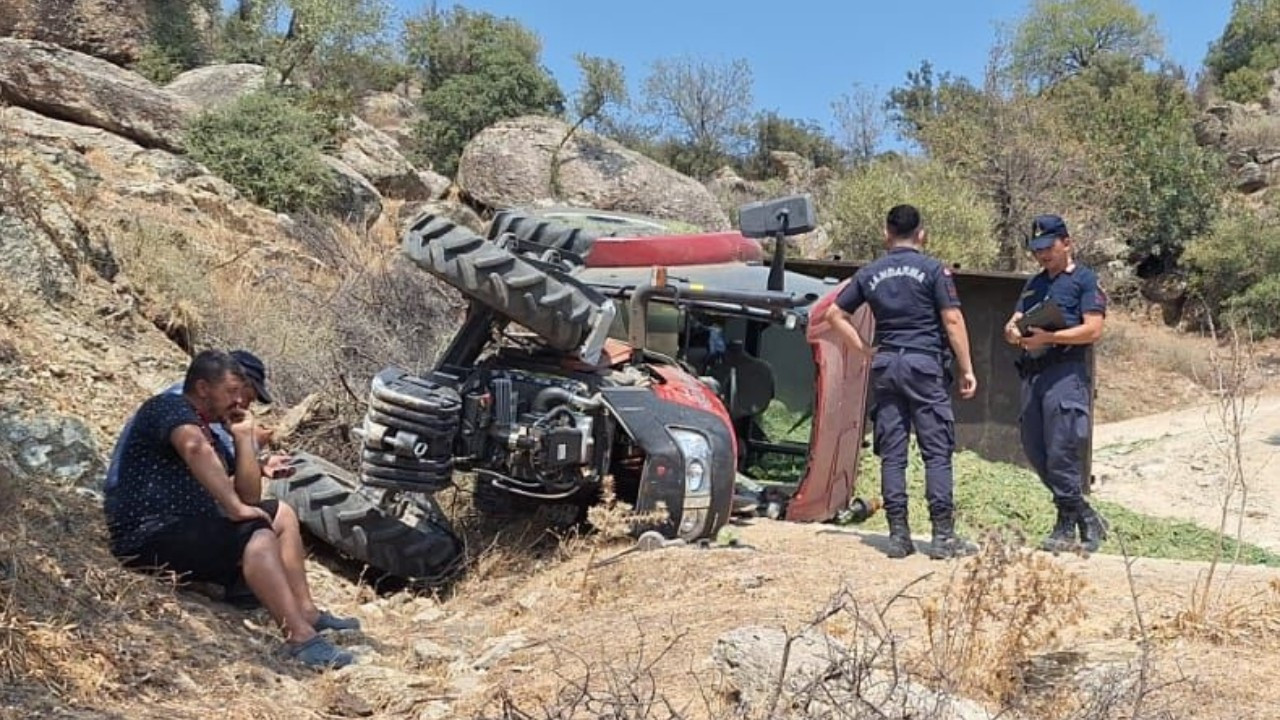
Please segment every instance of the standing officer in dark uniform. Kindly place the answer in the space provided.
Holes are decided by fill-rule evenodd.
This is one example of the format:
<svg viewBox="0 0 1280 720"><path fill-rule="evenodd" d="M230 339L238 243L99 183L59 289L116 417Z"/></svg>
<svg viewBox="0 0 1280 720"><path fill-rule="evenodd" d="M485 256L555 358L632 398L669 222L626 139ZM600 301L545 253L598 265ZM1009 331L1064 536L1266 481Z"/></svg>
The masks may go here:
<svg viewBox="0 0 1280 720"><path fill-rule="evenodd" d="M972 368L967 331L951 271L939 261L920 252L926 238L917 209L909 205L897 205L888 212L885 230L887 254L860 269L824 315L833 328L860 353L871 353L846 315L868 302L875 321L874 354L871 365L873 396L874 450L881 459L881 478L884 507L890 528L888 555L897 559L915 552L908 521L906 474L910 428L914 427L925 469L926 493L933 530L929 556L938 559L972 553L972 546L954 533L952 457L954 450L954 417L951 405L952 350L960 368L960 397L973 398L978 384Z"/></svg>
<svg viewBox="0 0 1280 720"><path fill-rule="evenodd" d="M1006 341L1024 349L1017 365L1021 381L1020 431L1024 452L1042 481L1050 490L1058 513L1055 528L1043 542L1042 549L1053 552L1072 548L1078 537L1083 549L1096 551L1106 536L1106 523L1083 497L1083 444L1089 440L1091 384L1086 365L1086 352L1102 335L1107 300L1093 271L1072 259L1072 244L1065 222L1057 215L1041 215L1034 219L1028 246L1043 269L1029 280L1004 331ZM1024 337L1016 323L1040 303L1051 300L1060 308L1064 328L1052 330L1030 327Z"/></svg>

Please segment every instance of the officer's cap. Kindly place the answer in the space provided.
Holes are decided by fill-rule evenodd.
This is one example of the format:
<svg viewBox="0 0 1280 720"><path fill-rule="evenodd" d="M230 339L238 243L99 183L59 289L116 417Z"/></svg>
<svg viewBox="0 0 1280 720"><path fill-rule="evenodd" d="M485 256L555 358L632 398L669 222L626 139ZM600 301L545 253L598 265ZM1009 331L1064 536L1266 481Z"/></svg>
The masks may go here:
<svg viewBox="0 0 1280 720"><path fill-rule="evenodd" d="M1028 248L1033 251L1043 250L1052 246L1055 239L1069 236L1066 224L1060 216L1051 214L1044 214L1036 217L1032 222L1031 235L1028 241Z"/></svg>

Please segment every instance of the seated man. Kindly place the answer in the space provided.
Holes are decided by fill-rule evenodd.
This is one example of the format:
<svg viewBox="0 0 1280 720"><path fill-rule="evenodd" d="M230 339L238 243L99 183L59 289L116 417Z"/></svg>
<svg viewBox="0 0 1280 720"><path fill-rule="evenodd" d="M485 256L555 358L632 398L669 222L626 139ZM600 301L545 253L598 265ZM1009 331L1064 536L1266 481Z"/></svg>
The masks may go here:
<svg viewBox="0 0 1280 720"><path fill-rule="evenodd" d="M242 497L230 470L232 454L216 440L211 425L221 422L229 429L236 456L257 463L254 453L255 421L242 405L245 371L229 353L205 350L192 359L180 394L160 393L142 404L120 441L118 476L105 490L105 509L113 554L128 566L148 570L171 570L186 580L199 580L229 585L241 574L253 592L284 630L290 655L311 667L341 667L354 661L351 654L333 647L317 631L355 627L357 623L319 610L312 601L305 573L303 548L297 515L285 504Z"/></svg>

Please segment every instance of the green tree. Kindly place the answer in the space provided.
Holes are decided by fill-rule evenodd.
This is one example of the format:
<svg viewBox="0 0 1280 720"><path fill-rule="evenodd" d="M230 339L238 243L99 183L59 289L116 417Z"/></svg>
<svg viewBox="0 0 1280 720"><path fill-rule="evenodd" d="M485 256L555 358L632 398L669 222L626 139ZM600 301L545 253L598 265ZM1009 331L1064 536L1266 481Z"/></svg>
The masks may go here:
<svg viewBox="0 0 1280 720"><path fill-rule="evenodd" d="M670 164L681 172L698 177L706 177L720 167L733 155L747 134L752 97L752 70L744 58L723 63L690 56L682 56L655 62L644 84L647 111L663 125L671 152Z"/></svg>
<svg viewBox="0 0 1280 720"><path fill-rule="evenodd" d="M559 177L560 153L564 146L578 129L590 120L601 121L605 119L605 110L610 105L626 102L627 90L622 65L612 60L578 53L575 57L583 76L582 84L573 98L571 105L574 120L553 151L551 160L550 181L553 196L558 198L561 193Z"/></svg>
<svg viewBox="0 0 1280 720"><path fill-rule="evenodd" d="M991 232L995 219L993 210L977 187L942 162L907 158L877 160L848 174L835 188L827 212L832 224L833 249L858 262L871 259L883 252L885 213L894 205L906 202L916 205L921 211L928 238L926 251L947 263L970 269L990 269L998 262L999 244Z"/></svg>
<svg viewBox="0 0 1280 720"><path fill-rule="evenodd" d="M156 83L161 84L167 83L180 73L197 67L204 63L210 55L210 38L203 37L196 25L193 11L197 9L214 17L219 14L218 0L147 0L145 7L149 29L148 41L142 49L134 70Z"/></svg>
<svg viewBox="0 0 1280 720"><path fill-rule="evenodd" d="M921 62L918 70L908 71L906 84L890 90L885 105L890 121L896 126L900 137L918 144L927 149L927 140L923 137L924 131L939 119L946 117L953 106L970 101L979 92L966 78L956 78L945 72L935 76L931 62L926 60Z"/></svg>
<svg viewBox="0 0 1280 720"><path fill-rule="evenodd" d="M1268 74L1280 66L1280 0L1235 0L1228 23L1221 37L1211 45L1204 64L1225 99L1247 102L1262 100L1269 88Z"/></svg>
<svg viewBox="0 0 1280 720"><path fill-rule="evenodd" d="M770 152L783 151L793 152L808 160L816 167L838 168L843 162L843 153L834 140L814 122L783 117L774 111L759 113L751 125L751 147L743 166L746 176L757 179L768 179L777 175Z"/></svg>
<svg viewBox="0 0 1280 720"><path fill-rule="evenodd" d="M1035 0L1028 15L1017 24L1011 49L1013 72L1033 87L1047 87L1080 73L1093 66L1102 58L1114 55L1139 59L1156 59L1162 51L1162 40L1157 32L1154 15L1144 15L1130 0Z"/></svg>
<svg viewBox="0 0 1280 720"><path fill-rule="evenodd" d="M1031 217L1047 209L1072 207L1075 194L1086 194L1091 183L1081 170L1087 163L1079 143L1075 141L1061 113L1049 99L1030 94L1003 74L1003 48L994 48L980 89L965 80L935 79L927 62L918 73L908 73L908 84L891 92L890 104L914 141L927 151L931 159L941 162L969 181L992 210L992 225L987 229L999 246L997 267L1014 270L1025 256L1023 245Z"/></svg>
<svg viewBox="0 0 1280 720"><path fill-rule="evenodd" d="M420 145L417 155L443 173L453 175L464 146L475 134L497 121L528 114L560 115L564 108L564 95L554 80L539 63L540 43L537 36L514 20L456 6L447 12L430 7L423 16L405 22L405 53L408 61L422 81L424 90L420 103L426 117L415 130Z"/></svg>
<svg viewBox="0 0 1280 720"><path fill-rule="evenodd" d="M1271 212L1261 212L1238 201L1229 204L1215 220L1210 231L1188 242L1183 259L1188 272L1192 296L1205 304L1213 316L1245 324L1260 335L1280 335L1280 228Z"/></svg>
<svg viewBox="0 0 1280 720"><path fill-rule="evenodd" d="M225 106L199 115L188 126L186 140L191 157L237 188L257 204L279 212L323 209L331 200L335 189L331 173L321 158L326 133L316 117L282 93L262 91L244 96Z"/></svg>
<svg viewBox="0 0 1280 720"><path fill-rule="evenodd" d="M1196 109L1184 79L1170 67L1148 72L1131 61L1115 58L1097 65L1058 89L1052 99L1063 108L1080 140L1089 147L1097 197L1103 203L1118 235L1131 250L1130 261L1139 264L1144 274L1158 274L1176 268L1186 243L1209 230L1223 190L1216 156L1196 143L1191 125Z"/></svg>
<svg viewBox="0 0 1280 720"><path fill-rule="evenodd" d="M385 0L241 0L227 20L224 36L226 44L222 54L226 60L263 64L277 71L280 84L288 83L297 71L308 69L313 62L331 60L335 57L361 53L380 42L390 11Z"/></svg>

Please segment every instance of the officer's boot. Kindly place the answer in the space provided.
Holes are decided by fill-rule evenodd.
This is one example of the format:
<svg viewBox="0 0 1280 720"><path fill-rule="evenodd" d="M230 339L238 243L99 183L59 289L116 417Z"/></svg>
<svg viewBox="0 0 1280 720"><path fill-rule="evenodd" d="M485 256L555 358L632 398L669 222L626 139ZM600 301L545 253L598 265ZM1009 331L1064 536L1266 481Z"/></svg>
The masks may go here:
<svg viewBox="0 0 1280 720"><path fill-rule="evenodd" d="M1078 519L1078 512L1058 505L1056 523L1050 535L1045 538L1041 545L1042 550L1055 553L1068 550L1076 543L1076 530Z"/></svg>
<svg viewBox="0 0 1280 720"><path fill-rule="evenodd" d="M1088 552L1096 552L1105 540L1108 533L1108 522L1085 502L1077 522L1082 548Z"/></svg>
<svg viewBox="0 0 1280 720"><path fill-rule="evenodd" d="M911 536L906 514L890 516L888 520L889 524L889 536L886 553L888 557L896 559L903 558L914 553L915 549Z"/></svg>
<svg viewBox="0 0 1280 720"><path fill-rule="evenodd" d="M954 518L949 515L932 518L932 537L928 554L931 559L944 559L967 556L975 553L978 549L971 543L954 532Z"/></svg>

